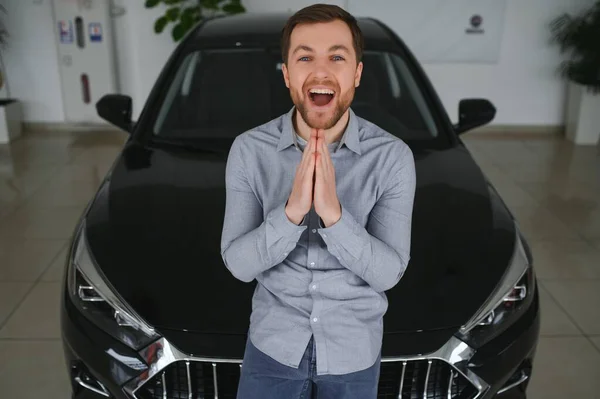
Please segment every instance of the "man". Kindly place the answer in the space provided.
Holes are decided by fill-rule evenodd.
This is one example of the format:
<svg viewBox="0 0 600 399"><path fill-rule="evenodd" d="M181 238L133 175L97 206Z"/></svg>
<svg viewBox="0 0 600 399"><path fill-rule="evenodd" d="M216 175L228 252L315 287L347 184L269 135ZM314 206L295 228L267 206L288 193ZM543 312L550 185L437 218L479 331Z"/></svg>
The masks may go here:
<svg viewBox="0 0 600 399"><path fill-rule="evenodd" d="M237 137L230 150L226 170L226 210L221 246L224 263L235 277L245 282L258 281L253 299L249 333L237 397L246 399L333 398L376 399L381 356L383 320L388 304L384 293L399 281L409 261L412 210L415 188L415 173L412 152L403 141L355 115L350 108L362 71L363 37L355 19L341 8L330 5L314 5L299 11L288 20L282 34L283 74L294 104L289 113Z"/></svg>

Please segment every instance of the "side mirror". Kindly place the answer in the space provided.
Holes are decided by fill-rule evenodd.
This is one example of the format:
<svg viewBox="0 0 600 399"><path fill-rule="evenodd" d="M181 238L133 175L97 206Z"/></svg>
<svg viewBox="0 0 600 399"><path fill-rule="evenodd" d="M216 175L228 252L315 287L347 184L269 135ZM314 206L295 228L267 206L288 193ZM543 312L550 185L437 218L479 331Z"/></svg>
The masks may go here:
<svg viewBox="0 0 600 399"><path fill-rule="evenodd" d="M128 96L116 94L106 94L96 104L96 109L99 116L114 125L130 133L132 132L132 128L133 126L131 118L132 114L132 99Z"/></svg>
<svg viewBox="0 0 600 399"><path fill-rule="evenodd" d="M465 132L488 123L494 119L496 112L495 106L488 99L462 99L459 104L459 122L454 127L457 134L461 134Z"/></svg>

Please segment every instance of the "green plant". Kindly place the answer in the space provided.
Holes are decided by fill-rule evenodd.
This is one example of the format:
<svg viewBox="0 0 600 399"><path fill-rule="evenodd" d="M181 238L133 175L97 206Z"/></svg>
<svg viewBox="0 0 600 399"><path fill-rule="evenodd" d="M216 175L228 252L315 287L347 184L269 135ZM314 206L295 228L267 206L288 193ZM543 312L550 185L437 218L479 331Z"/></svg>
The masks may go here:
<svg viewBox="0 0 600 399"><path fill-rule="evenodd" d="M162 3L169 7L165 11L164 15L156 20L154 26L154 31L158 34L162 33L169 23L174 23L171 33L175 42L180 41L193 26L205 18L218 15L243 13L246 11L240 0L146 0L145 5L146 8L152 8Z"/></svg>
<svg viewBox="0 0 600 399"><path fill-rule="evenodd" d="M564 14L554 19L550 25L552 37L552 41L560 46L561 53L568 53L570 57L561 63L559 70L563 76L586 87L596 93L600 92L600 1L597 1L594 5L575 16Z"/></svg>

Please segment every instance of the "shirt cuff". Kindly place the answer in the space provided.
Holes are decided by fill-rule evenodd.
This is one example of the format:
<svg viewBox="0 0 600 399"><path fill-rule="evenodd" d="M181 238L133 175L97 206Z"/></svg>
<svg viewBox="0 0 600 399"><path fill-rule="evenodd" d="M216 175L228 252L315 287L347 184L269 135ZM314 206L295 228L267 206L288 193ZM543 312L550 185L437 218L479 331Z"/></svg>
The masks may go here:
<svg viewBox="0 0 600 399"><path fill-rule="evenodd" d="M341 247L350 253L353 257L357 258L359 255L362 248L365 244L358 233L360 227L354 218L345 207L341 204L341 218L335 223L328 227L324 227L320 217L319 220L319 227L318 231L325 242L328 246L332 244L337 247Z"/></svg>
<svg viewBox="0 0 600 399"><path fill-rule="evenodd" d="M285 202L273 209L267 216L268 223L272 226L277 233L283 237L295 238L299 238L302 232L308 227L303 224L306 218L306 214L299 226L295 224L286 216L285 209L286 204Z"/></svg>

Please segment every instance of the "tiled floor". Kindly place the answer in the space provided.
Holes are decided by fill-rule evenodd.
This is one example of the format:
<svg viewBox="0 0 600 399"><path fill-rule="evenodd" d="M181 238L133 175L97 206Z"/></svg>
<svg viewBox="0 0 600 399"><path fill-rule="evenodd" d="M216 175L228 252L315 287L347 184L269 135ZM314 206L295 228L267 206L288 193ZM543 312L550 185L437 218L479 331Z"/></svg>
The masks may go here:
<svg viewBox="0 0 600 399"><path fill-rule="evenodd" d="M521 226L532 245L541 289L542 312L542 331L529 398L600 398L600 244L600 155L595 147L575 147L557 137L527 138L520 139L468 134L465 140L478 161L517 216ZM69 388L63 364L58 315L58 297L67 242L75 222L111 164L125 139L125 134L111 132L69 134L32 133L10 146L0 146L0 391L8 397L29 398L69 398Z"/></svg>

